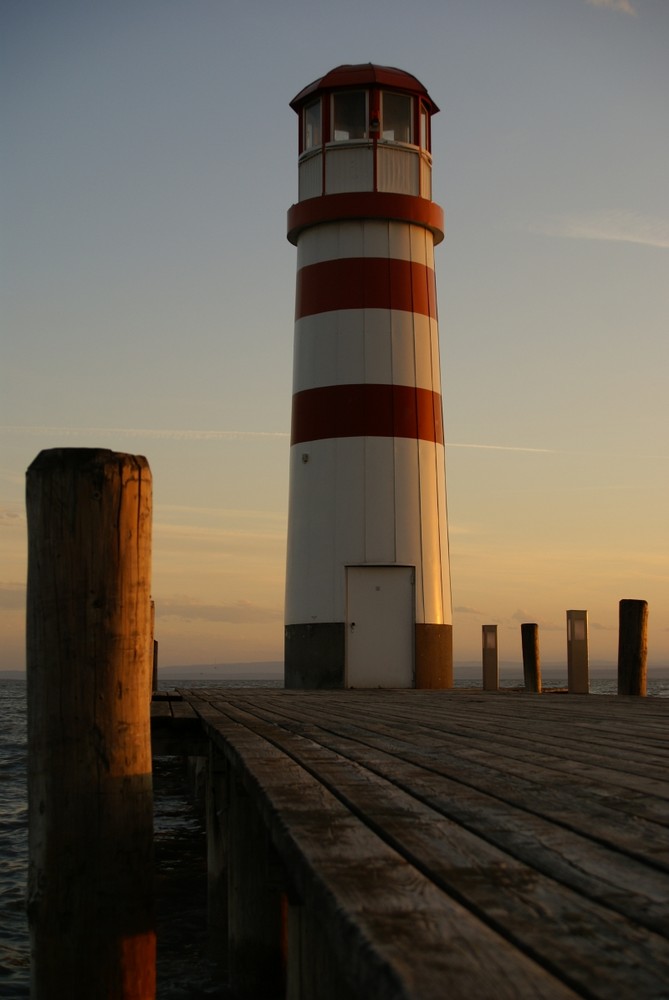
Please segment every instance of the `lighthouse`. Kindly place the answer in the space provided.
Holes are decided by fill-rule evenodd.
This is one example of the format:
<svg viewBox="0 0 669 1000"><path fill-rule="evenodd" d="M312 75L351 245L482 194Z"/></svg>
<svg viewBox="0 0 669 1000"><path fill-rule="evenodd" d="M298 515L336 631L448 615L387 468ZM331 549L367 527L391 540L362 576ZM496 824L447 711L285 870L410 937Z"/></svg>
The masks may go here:
<svg viewBox="0 0 669 1000"><path fill-rule="evenodd" d="M433 247L443 239L443 210L432 201L431 121L438 108L422 84L411 74L389 66L341 65L303 89L290 103L299 120L298 201L288 211L288 240L297 247L297 262L285 613L285 683L287 688L444 688L452 685L452 624L439 347Z"/></svg>

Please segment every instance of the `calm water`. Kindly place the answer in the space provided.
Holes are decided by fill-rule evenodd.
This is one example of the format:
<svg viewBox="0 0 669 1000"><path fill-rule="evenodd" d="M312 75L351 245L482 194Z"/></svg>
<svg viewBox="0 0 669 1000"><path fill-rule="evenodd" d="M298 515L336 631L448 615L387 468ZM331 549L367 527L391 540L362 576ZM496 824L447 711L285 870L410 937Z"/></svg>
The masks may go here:
<svg viewBox="0 0 669 1000"><path fill-rule="evenodd" d="M0 996L12 1000L29 996L28 942L25 909L25 900L27 869L27 815L26 728L26 684L21 681L0 681Z"/></svg>
<svg viewBox="0 0 669 1000"><path fill-rule="evenodd" d="M215 982L215 977L206 957L204 937L204 908L206 904L206 884L204 834L198 810L185 798L183 776L174 759L165 758L157 764L155 775L155 826L159 923L158 1000L187 1000L228 996ZM28 851L27 839L26 708L26 685L22 680L0 680L0 995L6 1000L23 1000L29 996L29 948L25 904ZM591 682L592 694L616 694L616 681L598 679ZM669 697L669 680L648 681L648 695ZM223 682L187 680L182 686L226 686ZM227 686L279 686L270 682L228 682ZM543 682L545 687L562 686L565 680L552 681L547 675ZM472 681L460 681L455 686L472 687ZM508 681L507 686L518 686L519 681ZM179 686L179 682L170 681L169 687Z"/></svg>

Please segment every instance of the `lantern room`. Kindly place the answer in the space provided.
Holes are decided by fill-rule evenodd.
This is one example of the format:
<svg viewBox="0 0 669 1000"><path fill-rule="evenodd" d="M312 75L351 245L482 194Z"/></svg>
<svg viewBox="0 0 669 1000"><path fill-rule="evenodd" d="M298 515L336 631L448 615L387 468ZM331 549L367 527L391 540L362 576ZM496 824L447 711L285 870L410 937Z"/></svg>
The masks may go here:
<svg viewBox="0 0 669 1000"><path fill-rule="evenodd" d="M414 76L400 69L369 64L339 66L305 88L293 100L290 105L299 115L299 202L325 195L353 192L387 192L431 199L432 162L430 148L430 117L439 110L423 86Z"/></svg>

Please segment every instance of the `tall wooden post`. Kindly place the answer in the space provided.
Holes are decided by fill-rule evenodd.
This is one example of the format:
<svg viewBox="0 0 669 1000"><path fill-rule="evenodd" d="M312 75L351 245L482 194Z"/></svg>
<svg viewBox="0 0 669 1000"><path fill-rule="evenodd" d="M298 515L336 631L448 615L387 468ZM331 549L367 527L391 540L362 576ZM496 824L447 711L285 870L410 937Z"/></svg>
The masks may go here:
<svg viewBox="0 0 669 1000"><path fill-rule="evenodd" d="M619 604L618 686L618 694L645 696L647 685L647 641L648 605L645 600L622 599Z"/></svg>
<svg viewBox="0 0 669 1000"><path fill-rule="evenodd" d="M534 623L522 623L521 629L524 681L525 690L528 692L541 693L542 688L538 630L538 625Z"/></svg>
<svg viewBox="0 0 669 1000"><path fill-rule="evenodd" d="M155 995L155 936L153 903L151 742L149 697L151 669L150 639L151 476L146 458L93 449L57 449L41 452L27 472L28 562L27 651L29 767L29 872L28 907L32 952L32 1000L151 1000Z"/></svg>

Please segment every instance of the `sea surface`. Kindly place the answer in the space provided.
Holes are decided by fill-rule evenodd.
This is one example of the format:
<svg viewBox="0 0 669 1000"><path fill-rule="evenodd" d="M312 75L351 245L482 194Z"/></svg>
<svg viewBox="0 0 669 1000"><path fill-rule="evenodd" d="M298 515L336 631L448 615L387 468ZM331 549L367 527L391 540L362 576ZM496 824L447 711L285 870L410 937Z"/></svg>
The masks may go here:
<svg viewBox="0 0 669 1000"><path fill-rule="evenodd" d="M206 841L200 808L187 795L182 762L177 758L158 758L154 765L154 828L155 840L158 950L157 971L157 1000L195 1000L231 998L229 992L220 986L220 977L206 950ZM24 1000L29 997L29 940L25 907L28 857L27 828L27 737L25 680L0 680L0 996L5 1000ZM280 687L281 683L268 681L170 680L168 687L253 687ZM616 679L591 679L591 694L616 694ZM669 697L669 680L648 680L648 696ZM564 686L564 680L551 681L548 676L543 679L544 688ZM475 687L471 680L456 681L456 687ZM503 682L503 686L518 687L518 679Z"/></svg>

